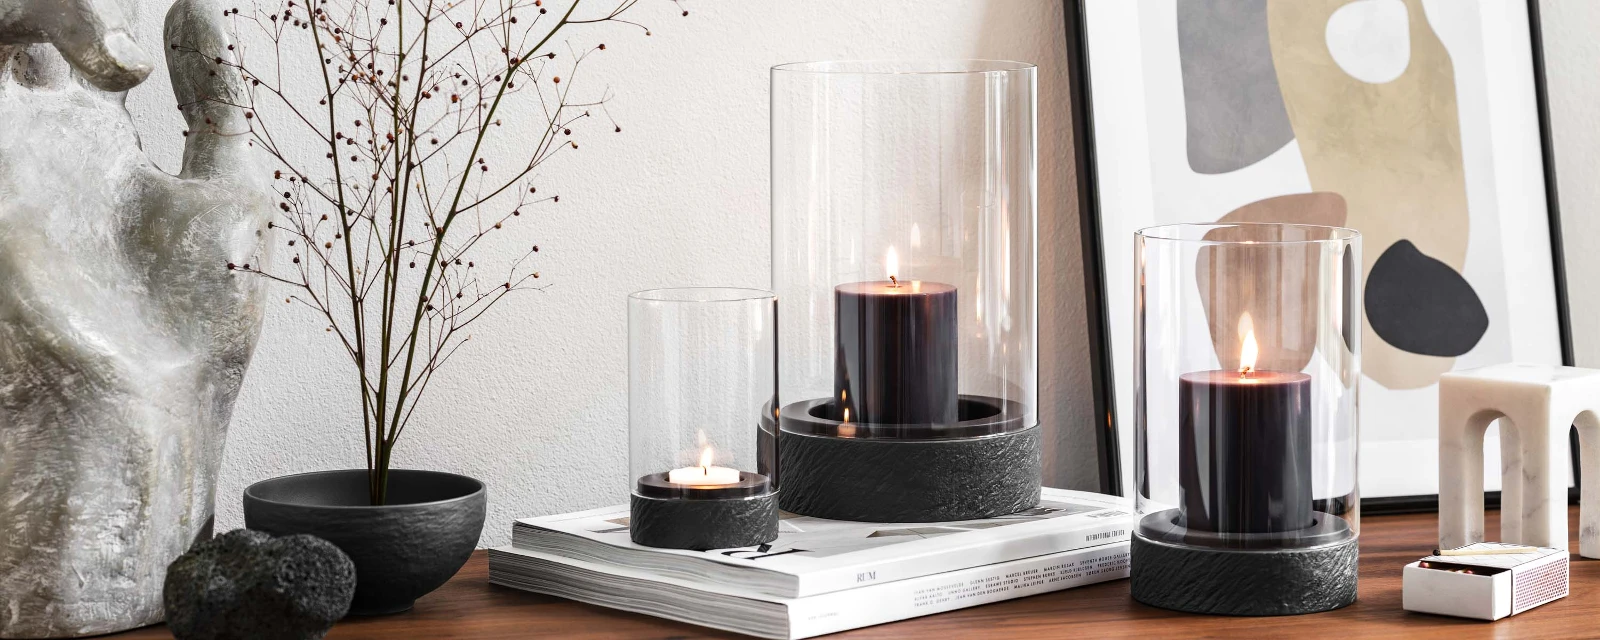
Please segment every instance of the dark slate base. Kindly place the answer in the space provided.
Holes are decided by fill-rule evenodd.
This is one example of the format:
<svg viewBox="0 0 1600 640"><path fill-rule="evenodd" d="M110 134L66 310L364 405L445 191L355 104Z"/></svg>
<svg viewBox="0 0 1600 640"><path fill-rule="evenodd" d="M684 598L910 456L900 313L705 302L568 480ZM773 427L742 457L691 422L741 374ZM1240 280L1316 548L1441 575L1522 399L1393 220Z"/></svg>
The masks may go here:
<svg viewBox="0 0 1600 640"><path fill-rule="evenodd" d="M1256 616L1288 615L1320 612L1344 607L1356 601L1358 541L1354 535L1333 544L1301 549L1248 550L1201 547L1150 540L1136 531L1131 538L1131 594L1137 601L1161 608L1193 613Z"/></svg>
<svg viewBox="0 0 1600 640"><path fill-rule="evenodd" d="M980 437L943 440L900 440L844 438L783 431L779 444L783 509L792 513L835 520L875 522L938 522L978 519L1019 512L1037 506L1040 498L1040 429L1036 426L1019 431Z"/></svg>
<svg viewBox="0 0 1600 640"><path fill-rule="evenodd" d="M683 499L660 499L631 495L630 535L634 543L651 547L699 550L722 549L753 546L772 541L778 536L778 496L772 494L747 498L705 500Z"/></svg>

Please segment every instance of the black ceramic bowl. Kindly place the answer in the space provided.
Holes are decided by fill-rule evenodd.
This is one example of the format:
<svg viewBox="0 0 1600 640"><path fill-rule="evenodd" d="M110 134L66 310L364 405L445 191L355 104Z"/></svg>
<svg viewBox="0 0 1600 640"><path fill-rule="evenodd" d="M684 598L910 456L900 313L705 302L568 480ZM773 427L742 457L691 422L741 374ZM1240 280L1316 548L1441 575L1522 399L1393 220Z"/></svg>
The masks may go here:
<svg viewBox="0 0 1600 640"><path fill-rule="evenodd" d="M331 541L348 555L356 566L357 586L349 613L357 615L379 615L409 610L417 598L441 586L463 566L478 544L485 519L487 494L485 484L470 477L440 472L396 469L389 472L387 505L369 505L366 469L317 472L276 478L256 483L245 489L243 503L246 528L278 535L309 534Z"/></svg>

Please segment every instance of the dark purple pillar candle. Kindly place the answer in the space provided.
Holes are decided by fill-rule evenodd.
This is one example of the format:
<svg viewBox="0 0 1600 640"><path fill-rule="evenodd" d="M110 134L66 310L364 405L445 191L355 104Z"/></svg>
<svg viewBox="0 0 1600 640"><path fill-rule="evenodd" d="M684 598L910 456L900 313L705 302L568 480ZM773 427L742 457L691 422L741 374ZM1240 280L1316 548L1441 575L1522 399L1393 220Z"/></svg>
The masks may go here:
<svg viewBox="0 0 1600 640"><path fill-rule="evenodd" d="M837 353L836 357L835 396L849 412L849 422L880 424L950 424L958 421L957 320L957 289L950 284L900 281L846 283L835 288Z"/></svg>
<svg viewBox="0 0 1600 640"><path fill-rule="evenodd" d="M1311 377L1303 373L1271 372L1204 371L1180 375L1179 409L1181 506L1186 528L1223 533L1270 533L1302 529L1312 525Z"/></svg>

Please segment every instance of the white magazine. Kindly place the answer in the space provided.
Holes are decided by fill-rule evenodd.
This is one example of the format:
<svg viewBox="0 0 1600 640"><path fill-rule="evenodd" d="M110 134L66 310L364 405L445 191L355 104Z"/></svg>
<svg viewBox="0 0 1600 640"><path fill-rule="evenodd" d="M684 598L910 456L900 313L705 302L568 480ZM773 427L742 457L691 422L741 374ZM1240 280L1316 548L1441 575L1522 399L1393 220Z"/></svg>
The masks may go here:
<svg viewBox="0 0 1600 640"><path fill-rule="evenodd" d="M632 544L628 530L629 508L625 505L569 514L519 520L514 526L513 547L549 555L643 571L651 575L697 583L711 583L778 597L798 598L1016 560L1127 540L1134 521L1131 500L1101 494L1045 488L1039 507L1016 514L978 520L938 523L871 523L835 521L783 513L777 540L757 547L706 551L668 550Z"/></svg>
<svg viewBox="0 0 1600 640"><path fill-rule="evenodd" d="M489 550L491 583L669 619L763 637L794 640L1128 577L1130 547L1125 537L1117 542L868 586L798 599L743 592L725 585L697 583L663 577L633 569L588 562L510 547Z"/></svg>

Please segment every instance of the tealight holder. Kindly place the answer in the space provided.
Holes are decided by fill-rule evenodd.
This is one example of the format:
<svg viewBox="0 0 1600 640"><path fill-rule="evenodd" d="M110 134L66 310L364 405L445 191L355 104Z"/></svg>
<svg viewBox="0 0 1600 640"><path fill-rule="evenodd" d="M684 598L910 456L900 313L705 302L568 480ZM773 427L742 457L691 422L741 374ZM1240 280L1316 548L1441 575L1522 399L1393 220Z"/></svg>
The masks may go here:
<svg viewBox="0 0 1600 640"><path fill-rule="evenodd" d="M774 432L761 426L770 423L777 396L776 300L769 291L726 288L684 288L641 291L629 296L629 459L633 486L629 529L634 543L655 547L702 550L754 546L776 539L778 529L778 475Z"/></svg>
<svg viewBox="0 0 1600 640"><path fill-rule="evenodd" d="M1241 615L1281 615L1323 611L1350 605L1356 598L1359 516L1357 482L1357 394L1360 377L1361 285L1360 235L1351 229L1289 224L1199 224L1150 227L1135 234L1136 295L1134 364L1138 525L1131 544L1131 594L1145 604L1188 612Z"/></svg>
<svg viewBox="0 0 1600 640"><path fill-rule="evenodd" d="M998 61L902 62L863 61L780 64L771 73L773 285L780 299L781 396L787 401L777 416L786 511L829 519L886 522L950 521L991 517L1035 507L1040 497L1040 439L1037 418L1036 202L1035 69L1032 64Z"/></svg>

